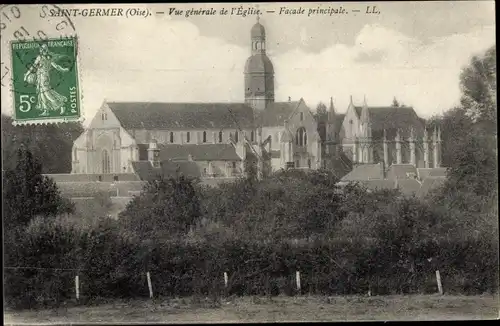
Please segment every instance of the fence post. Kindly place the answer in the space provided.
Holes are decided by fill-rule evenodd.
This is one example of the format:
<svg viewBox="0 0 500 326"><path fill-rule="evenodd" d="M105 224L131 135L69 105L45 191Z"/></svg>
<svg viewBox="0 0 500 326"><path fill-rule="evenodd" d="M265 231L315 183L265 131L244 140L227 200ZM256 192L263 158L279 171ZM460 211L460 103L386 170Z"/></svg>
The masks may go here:
<svg viewBox="0 0 500 326"><path fill-rule="evenodd" d="M443 290L442 285L441 278L439 270L436 270L436 278L438 289L439 294L442 295L443 295Z"/></svg>
<svg viewBox="0 0 500 326"><path fill-rule="evenodd" d="M150 272L149 271L146 273L148 285L149 290L150 298L153 298L153 292L151 280L150 276Z"/></svg>
<svg viewBox="0 0 500 326"><path fill-rule="evenodd" d="M297 290L300 295L301 292L301 287L300 272L298 271L296 271L296 282Z"/></svg>
<svg viewBox="0 0 500 326"><path fill-rule="evenodd" d="M79 275L76 275L75 278L75 288L76 294L76 298L78 301L80 296L79 285Z"/></svg>
<svg viewBox="0 0 500 326"><path fill-rule="evenodd" d="M229 287L228 286L228 276L227 272L224 272L224 280L225 288Z"/></svg>

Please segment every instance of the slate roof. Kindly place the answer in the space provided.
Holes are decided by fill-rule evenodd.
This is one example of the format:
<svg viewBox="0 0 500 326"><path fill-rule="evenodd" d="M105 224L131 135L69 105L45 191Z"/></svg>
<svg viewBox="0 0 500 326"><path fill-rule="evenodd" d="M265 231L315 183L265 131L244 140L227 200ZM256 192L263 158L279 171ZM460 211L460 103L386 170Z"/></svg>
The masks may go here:
<svg viewBox="0 0 500 326"><path fill-rule="evenodd" d="M423 132L424 125L412 107L368 107L369 116L372 128L372 130L394 129L399 128L404 130L408 130L413 126L417 132Z"/></svg>
<svg viewBox="0 0 500 326"><path fill-rule="evenodd" d="M416 178L417 174L417 170L415 166L410 164L392 164L389 168L387 172L387 178L392 179L410 179L410 178L407 173L414 173Z"/></svg>
<svg viewBox="0 0 500 326"><path fill-rule="evenodd" d="M446 177L447 168L419 168L417 169L419 180L423 180L428 177Z"/></svg>
<svg viewBox="0 0 500 326"><path fill-rule="evenodd" d="M336 114L334 123L334 127L336 132L339 133L341 129L345 116L345 114Z"/></svg>
<svg viewBox="0 0 500 326"><path fill-rule="evenodd" d="M344 181L364 181L372 179L384 179L383 165L380 163L375 164L363 164L355 165L352 171L345 175L341 180Z"/></svg>
<svg viewBox="0 0 500 326"><path fill-rule="evenodd" d="M442 177L426 177L422 182L422 184L419 190L416 195L421 198L425 197L428 193L444 184L446 180L446 178Z"/></svg>
<svg viewBox="0 0 500 326"><path fill-rule="evenodd" d="M183 175L188 177L197 178L201 177L201 173L198 167L195 162L189 161L182 161L176 162L166 161L162 161L159 168L154 168L149 161L136 161L132 163L134 170L142 181L151 181L155 179L159 176L163 176L164 178L175 177L178 175Z"/></svg>
<svg viewBox="0 0 500 326"><path fill-rule="evenodd" d="M360 181L360 183L370 190L395 189L395 184L394 180L382 179L380 180L370 180Z"/></svg>
<svg viewBox="0 0 500 326"><path fill-rule="evenodd" d="M419 192L421 187L421 183L415 179L400 179L402 180L397 180L397 186L400 190L402 194L407 195L415 195Z"/></svg>
<svg viewBox="0 0 500 326"><path fill-rule="evenodd" d="M235 147L231 144L159 144L158 147L160 151L160 160L188 160L190 154L194 161L239 161L242 159L237 155Z"/></svg>
<svg viewBox="0 0 500 326"><path fill-rule="evenodd" d="M260 54L255 54L249 57L246 62L245 67L245 72L248 73L257 73L255 72L264 73L274 73L274 70L273 65L271 61L267 56L267 55L263 53L262 54L258 53Z"/></svg>
<svg viewBox="0 0 500 326"><path fill-rule="evenodd" d="M290 117L299 104L299 101L293 101L289 102L277 102L271 103L267 106L265 110L261 111L259 116L259 120L263 122L263 127L276 126L283 126L285 121Z"/></svg>
<svg viewBox="0 0 500 326"><path fill-rule="evenodd" d="M357 116L359 119L361 116L361 112L363 107L359 106L355 106L354 108Z"/></svg>
<svg viewBox="0 0 500 326"><path fill-rule="evenodd" d="M432 177L446 177L447 173L447 168L434 168L429 172L429 176Z"/></svg>
<svg viewBox="0 0 500 326"><path fill-rule="evenodd" d="M108 106L115 115L123 127L128 130L133 129L162 130L191 129L208 129L215 128L219 129L230 128L248 128L252 126L254 121L252 108L248 105L244 103L168 103L146 102L107 102ZM238 125L234 122L238 121Z"/></svg>
<svg viewBox="0 0 500 326"><path fill-rule="evenodd" d="M43 174L52 179L57 183L72 182L90 182L99 181L99 177L101 177L101 181L106 182L110 182L114 180L114 177L118 177L118 181L137 181L138 179L136 175L132 173L126 173L104 174L73 174Z"/></svg>

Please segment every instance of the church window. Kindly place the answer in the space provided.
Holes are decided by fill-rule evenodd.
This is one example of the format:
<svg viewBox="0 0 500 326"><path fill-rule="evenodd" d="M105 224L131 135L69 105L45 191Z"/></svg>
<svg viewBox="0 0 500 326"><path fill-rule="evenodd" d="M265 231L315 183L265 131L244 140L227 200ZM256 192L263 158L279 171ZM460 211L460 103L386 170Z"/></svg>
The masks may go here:
<svg viewBox="0 0 500 326"><path fill-rule="evenodd" d="M303 121L304 116L303 112L300 112L300 121Z"/></svg>
<svg viewBox="0 0 500 326"><path fill-rule="evenodd" d="M239 140L239 134L237 130L235 133L235 137L234 141L237 143Z"/></svg>
<svg viewBox="0 0 500 326"><path fill-rule="evenodd" d="M102 172L105 173L110 173L110 158L109 154L107 150L103 150L102 153Z"/></svg>
<svg viewBox="0 0 500 326"><path fill-rule="evenodd" d="M310 170L311 166L311 159L308 159L308 167Z"/></svg>
<svg viewBox="0 0 500 326"><path fill-rule="evenodd" d="M206 131L203 131L203 143L206 143L207 141L207 135Z"/></svg>
<svg viewBox="0 0 500 326"><path fill-rule="evenodd" d="M251 141L252 143L254 140L254 131L252 130L250 135Z"/></svg>
<svg viewBox="0 0 500 326"><path fill-rule="evenodd" d="M307 145L307 135L306 131L304 127L302 127L298 129L296 135L296 145L300 146L304 146Z"/></svg>
<svg viewBox="0 0 500 326"><path fill-rule="evenodd" d="M223 139L223 133L221 130L219 133L219 143L222 143Z"/></svg>
<svg viewBox="0 0 500 326"><path fill-rule="evenodd" d="M189 143L190 141L190 132L187 132L186 135L186 142Z"/></svg>
<svg viewBox="0 0 500 326"><path fill-rule="evenodd" d="M174 133L172 132L170 132L170 143L173 143L174 141Z"/></svg>
<svg viewBox="0 0 500 326"><path fill-rule="evenodd" d="M104 120L102 121L107 120L107 116L106 112L102 112L101 115L101 119Z"/></svg>

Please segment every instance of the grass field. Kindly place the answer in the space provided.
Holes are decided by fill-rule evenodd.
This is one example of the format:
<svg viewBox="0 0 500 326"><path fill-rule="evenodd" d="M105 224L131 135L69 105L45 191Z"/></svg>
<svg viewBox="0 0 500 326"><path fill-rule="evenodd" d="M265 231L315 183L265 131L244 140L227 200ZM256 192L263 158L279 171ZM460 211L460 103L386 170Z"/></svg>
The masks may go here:
<svg viewBox="0 0 500 326"><path fill-rule="evenodd" d="M201 300L197 302L193 298L119 301L93 306L80 306L47 310L5 311L4 324L33 323L39 324L58 323L133 323L156 322L166 323L245 322L302 321L382 320L452 320L497 319L499 315L499 303L498 296L489 295L475 296L460 296L416 295L414 296L380 296L366 297L356 296L334 297L305 296L299 297L275 297L271 300L263 297L241 297L222 300L220 304L215 305L208 300Z"/></svg>

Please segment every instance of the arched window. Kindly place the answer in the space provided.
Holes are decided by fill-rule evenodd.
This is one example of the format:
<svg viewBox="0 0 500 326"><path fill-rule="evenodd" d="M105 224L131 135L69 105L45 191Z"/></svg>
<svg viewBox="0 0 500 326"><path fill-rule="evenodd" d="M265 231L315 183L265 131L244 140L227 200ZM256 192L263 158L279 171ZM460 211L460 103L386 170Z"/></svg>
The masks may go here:
<svg viewBox="0 0 500 326"><path fill-rule="evenodd" d="M170 143L173 143L174 141L174 133L172 132L170 132Z"/></svg>
<svg viewBox="0 0 500 326"><path fill-rule="evenodd" d="M234 141L237 143L239 140L239 134L237 130L235 133L235 136Z"/></svg>
<svg viewBox="0 0 500 326"><path fill-rule="evenodd" d="M186 142L189 143L190 141L190 134L189 130L186 134Z"/></svg>
<svg viewBox="0 0 500 326"><path fill-rule="evenodd" d="M300 146L304 146L307 145L307 135L306 131L304 127L302 127L298 129L296 135L296 145Z"/></svg>
<svg viewBox="0 0 500 326"><path fill-rule="evenodd" d="M110 173L110 159L109 154L107 150L103 150L102 153L102 172L105 173Z"/></svg>
<svg viewBox="0 0 500 326"><path fill-rule="evenodd" d="M223 133L221 130L219 133L219 143L222 143L223 139Z"/></svg>
<svg viewBox="0 0 500 326"><path fill-rule="evenodd" d="M254 131L252 130L250 135L251 141L252 143L254 140Z"/></svg>
<svg viewBox="0 0 500 326"><path fill-rule="evenodd" d="M203 131L203 143L206 143L207 141L207 135L206 131Z"/></svg>

